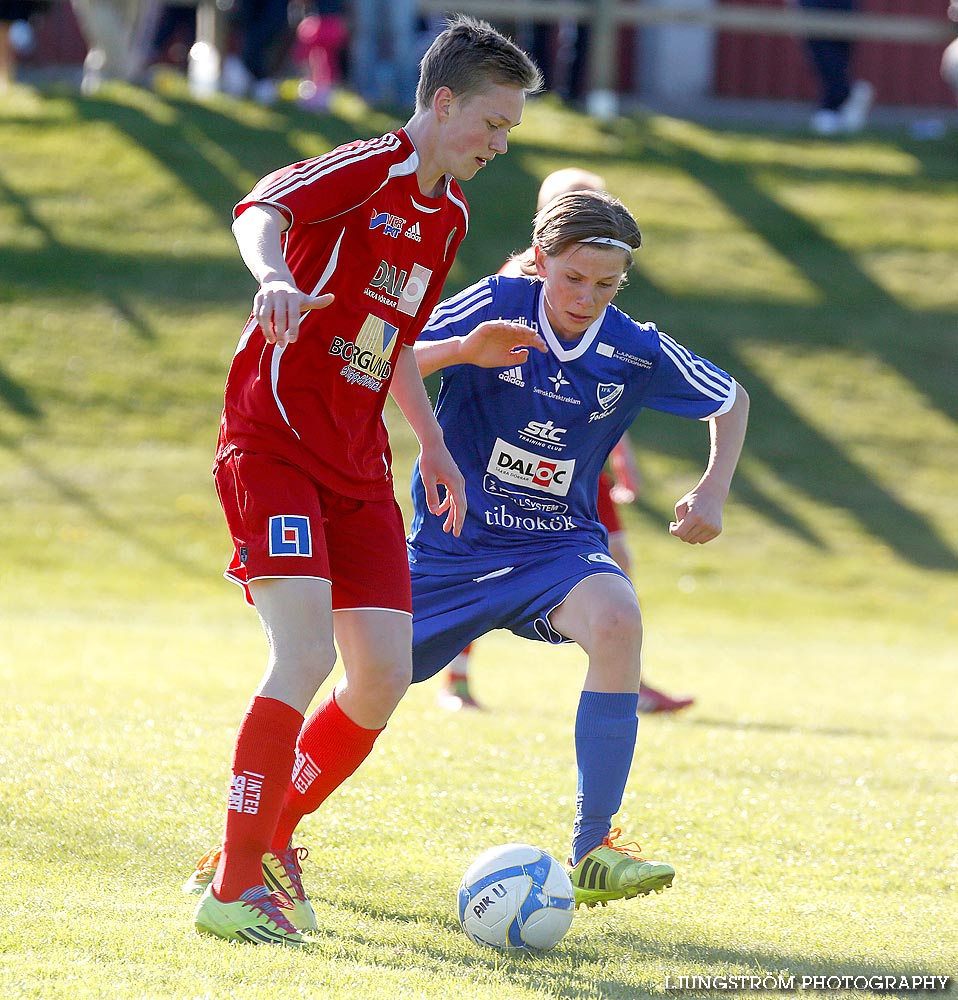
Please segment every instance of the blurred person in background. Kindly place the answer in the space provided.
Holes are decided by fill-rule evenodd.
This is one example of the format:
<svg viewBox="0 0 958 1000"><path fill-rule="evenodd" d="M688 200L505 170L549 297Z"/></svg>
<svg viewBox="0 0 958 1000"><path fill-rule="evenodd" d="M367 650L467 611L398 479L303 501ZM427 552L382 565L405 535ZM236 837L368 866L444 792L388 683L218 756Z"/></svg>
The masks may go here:
<svg viewBox="0 0 958 1000"><path fill-rule="evenodd" d="M566 104L579 104L585 96L587 88L587 65L591 31L587 21L578 22L574 20L562 19L557 22L533 22L522 27L519 38L530 37L529 50L542 69L547 92L559 98Z"/></svg>
<svg viewBox="0 0 958 1000"><path fill-rule="evenodd" d="M352 32L350 57L352 87L368 104L379 107L405 108L414 101L416 66L425 47L421 46L422 36L427 26L418 15L415 0L351 0Z"/></svg>
<svg viewBox="0 0 958 1000"><path fill-rule="evenodd" d="M825 38L809 36L803 41L808 62L815 75L819 91L819 105L811 117L810 127L817 135L828 136L857 133L865 126L874 98L874 89L868 81L852 79L853 41L847 38ZM796 0L801 9L840 12L853 12L858 8L857 0Z"/></svg>
<svg viewBox="0 0 958 1000"><path fill-rule="evenodd" d="M278 97L278 68L288 53L293 37L287 0L238 0L235 16L236 26L239 39L239 51L226 56L223 61L221 85L224 92L235 97L250 97L257 102L267 106L275 103Z"/></svg>
<svg viewBox="0 0 958 1000"><path fill-rule="evenodd" d="M16 80L17 63L20 55L30 51L35 43L31 20L37 14L48 7L47 3L40 0L0 0L0 92L9 88Z"/></svg>
<svg viewBox="0 0 958 1000"><path fill-rule="evenodd" d="M346 16L345 0L311 0L307 7L307 12L296 28L296 40L292 53L293 60L305 68L305 79L299 84L298 97L301 105L311 110L326 111L333 91L343 78L345 50L349 40L349 28Z"/></svg>
<svg viewBox="0 0 958 1000"><path fill-rule="evenodd" d="M612 449L607 466L599 476L597 500L599 519L608 532L608 545L611 555L626 574L631 575L632 561L626 533L618 516L617 505L628 505L634 502L641 491L642 479L628 436L624 434ZM439 704L452 712L465 708L482 709L470 685L470 662L473 651L471 643L451 661L443 672L442 686L438 696ZM605 180L595 173L578 168L563 168L549 174L541 183L537 198L537 213L560 195L576 191L602 192L606 190ZM642 681L639 690L638 711L642 714L679 711L692 705L695 699L689 696L674 697ZM499 275L516 277L523 274L517 258L510 258L499 271Z"/></svg>
<svg viewBox="0 0 958 1000"><path fill-rule="evenodd" d="M157 66L166 64L185 71L190 49L196 40L196 30L197 4L188 0L178 3L164 3L148 18L151 23L155 17L155 25L150 33L150 39L145 56L146 72Z"/></svg>

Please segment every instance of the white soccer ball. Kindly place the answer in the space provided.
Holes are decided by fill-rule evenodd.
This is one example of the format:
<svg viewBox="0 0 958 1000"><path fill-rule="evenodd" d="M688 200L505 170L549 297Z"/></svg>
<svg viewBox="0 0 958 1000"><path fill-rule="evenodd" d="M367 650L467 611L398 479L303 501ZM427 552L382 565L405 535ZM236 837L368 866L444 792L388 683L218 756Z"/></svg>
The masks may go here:
<svg viewBox="0 0 958 1000"><path fill-rule="evenodd" d="M506 951L548 951L561 940L570 927L575 910L573 889L569 876L561 865L546 852L526 844L507 844L487 850L473 862L463 876L458 893L459 919L464 932L473 942Z"/></svg>

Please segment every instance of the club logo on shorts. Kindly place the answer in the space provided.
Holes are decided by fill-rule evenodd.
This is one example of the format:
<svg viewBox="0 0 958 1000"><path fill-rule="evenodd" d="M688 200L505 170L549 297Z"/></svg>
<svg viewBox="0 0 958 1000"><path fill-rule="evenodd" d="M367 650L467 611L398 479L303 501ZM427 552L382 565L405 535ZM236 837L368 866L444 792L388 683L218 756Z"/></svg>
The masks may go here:
<svg viewBox="0 0 958 1000"><path fill-rule="evenodd" d="M269 556L301 556L308 557L312 555L310 524L308 517L296 515L276 515L269 518Z"/></svg>
<svg viewBox="0 0 958 1000"><path fill-rule="evenodd" d="M602 564L614 566L618 568L618 564L610 554L603 552L595 552L579 556L587 562L595 564Z"/></svg>

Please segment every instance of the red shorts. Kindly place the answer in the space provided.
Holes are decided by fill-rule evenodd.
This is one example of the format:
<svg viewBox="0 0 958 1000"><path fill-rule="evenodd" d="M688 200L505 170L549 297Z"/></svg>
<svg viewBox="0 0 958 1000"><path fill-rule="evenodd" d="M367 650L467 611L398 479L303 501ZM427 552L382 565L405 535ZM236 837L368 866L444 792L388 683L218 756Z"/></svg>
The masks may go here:
<svg viewBox="0 0 958 1000"><path fill-rule="evenodd" d="M402 512L394 499L367 501L344 497L327 489L295 466L269 455L234 451L213 469L216 488L234 544L234 556L224 576L244 587L248 603L253 604L247 584L261 578L312 578L331 582L333 610L368 608L395 610L411 614L411 591Z"/></svg>
<svg viewBox="0 0 958 1000"><path fill-rule="evenodd" d="M600 474L598 485L597 507L599 519L610 535L623 531L615 504L611 496L611 491L615 481L604 471Z"/></svg>

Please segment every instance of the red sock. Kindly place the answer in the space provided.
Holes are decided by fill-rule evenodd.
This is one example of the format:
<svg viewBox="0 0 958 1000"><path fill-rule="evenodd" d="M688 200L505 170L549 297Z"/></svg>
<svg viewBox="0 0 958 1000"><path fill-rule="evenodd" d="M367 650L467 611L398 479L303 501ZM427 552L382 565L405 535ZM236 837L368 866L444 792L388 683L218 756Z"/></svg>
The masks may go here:
<svg viewBox="0 0 958 1000"><path fill-rule="evenodd" d="M269 849L293 766L296 739L303 722L303 715L282 701L254 696L240 725L234 749L222 856L213 881L213 892L223 902L235 901L249 888L262 884L262 856Z"/></svg>
<svg viewBox="0 0 958 1000"><path fill-rule="evenodd" d="M304 816L315 811L329 795L353 773L367 757L382 730L365 729L353 722L338 705L332 693L306 722L297 741L295 766L272 841L272 850L282 850L286 848L297 825Z"/></svg>

